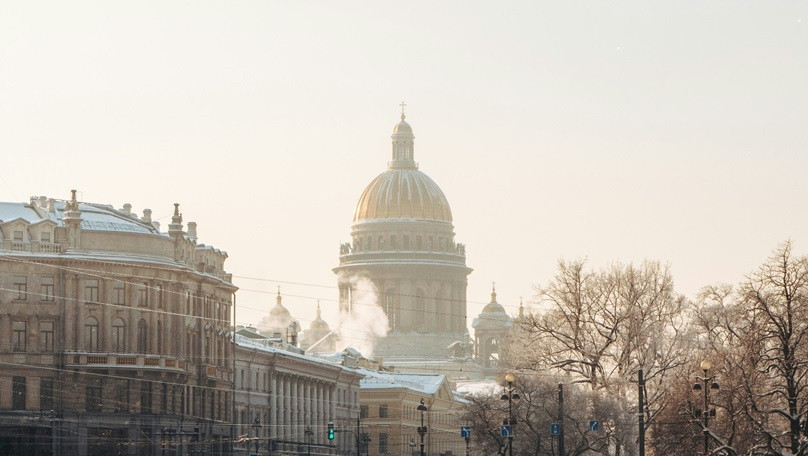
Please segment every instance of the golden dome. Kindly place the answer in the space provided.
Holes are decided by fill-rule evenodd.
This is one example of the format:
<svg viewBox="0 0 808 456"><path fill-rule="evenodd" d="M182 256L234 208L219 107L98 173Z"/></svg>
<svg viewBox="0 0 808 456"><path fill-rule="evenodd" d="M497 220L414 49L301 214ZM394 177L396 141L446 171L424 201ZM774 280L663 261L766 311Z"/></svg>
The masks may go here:
<svg viewBox="0 0 808 456"><path fill-rule="evenodd" d="M416 169L390 169L375 178L366 188L360 198L355 209L354 222L370 219L420 219L452 222L452 216L448 201L442 191L434 181L424 173Z"/></svg>

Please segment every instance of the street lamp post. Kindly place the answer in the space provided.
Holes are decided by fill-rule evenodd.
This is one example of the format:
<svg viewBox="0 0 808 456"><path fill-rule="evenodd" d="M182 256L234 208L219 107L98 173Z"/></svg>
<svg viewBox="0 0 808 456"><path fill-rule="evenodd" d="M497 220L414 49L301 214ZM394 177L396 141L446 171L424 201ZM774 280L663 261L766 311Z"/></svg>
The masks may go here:
<svg viewBox="0 0 808 456"><path fill-rule="evenodd" d="M304 433L307 438L307 455L311 456L311 443L314 432L311 426L307 426L305 430L304 429Z"/></svg>
<svg viewBox="0 0 808 456"><path fill-rule="evenodd" d="M505 380L509 386L505 388L500 400L508 400L508 417L502 423L511 427L511 432L509 433L508 440L509 456L513 456L513 450L512 446L513 436L513 429L516 425L517 421L513 416L513 411L512 407L513 401L520 399L520 395L516 393L513 384L515 377L513 374L509 373L505 376Z"/></svg>
<svg viewBox="0 0 808 456"><path fill-rule="evenodd" d="M700 366L704 375L695 377L702 383L697 382L693 386L694 392L703 391L703 410L695 409L696 418L701 417L702 419L704 442L704 452L705 456L709 456L709 416L715 417L716 411L714 408L710 409L710 391L720 389L719 385L715 380L715 376L707 375L712 366L710 361L706 360L701 362Z"/></svg>
<svg viewBox="0 0 808 456"><path fill-rule="evenodd" d="M421 398L420 403L416 409L421 412L421 425L416 429L420 437L420 456L425 456L425 443L424 439L428 429L424 421L425 417L425 413L427 410L423 398Z"/></svg>
<svg viewBox="0 0 808 456"><path fill-rule="evenodd" d="M258 454L258 446L260 437L259 436L259 432L261 424L260 423L260 419L259 417L255 417L254 421L253 426L255 433L255 453Z"/></svg>

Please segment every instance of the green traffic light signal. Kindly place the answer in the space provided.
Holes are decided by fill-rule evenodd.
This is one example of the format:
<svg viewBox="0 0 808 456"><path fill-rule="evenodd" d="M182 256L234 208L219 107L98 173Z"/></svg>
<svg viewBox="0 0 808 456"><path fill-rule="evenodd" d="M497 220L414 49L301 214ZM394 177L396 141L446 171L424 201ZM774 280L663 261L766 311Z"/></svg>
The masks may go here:
<svg viewBox="0 0 808 456"><path fill-rule="evenodd" d="M335 437L335 431L333 422L329 422L328 425L328 438L329 440L333 440Z"/></svg>

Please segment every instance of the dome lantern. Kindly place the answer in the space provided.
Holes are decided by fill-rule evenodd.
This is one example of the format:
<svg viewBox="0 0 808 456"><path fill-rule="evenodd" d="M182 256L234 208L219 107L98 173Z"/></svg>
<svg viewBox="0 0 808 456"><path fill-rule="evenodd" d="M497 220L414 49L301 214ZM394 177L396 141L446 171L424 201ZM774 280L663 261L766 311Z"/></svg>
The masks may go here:
<svg viewBox="0 0 808 456"><path fill-rule="evenodd" d="M402 109L401 120L394 128L392 136L392 161L388 163L388 168L393 169L417 169L418 165L414 160L414 135L411 127L405 120L404 108L406 105L403 101L401 104Z"/></svg>

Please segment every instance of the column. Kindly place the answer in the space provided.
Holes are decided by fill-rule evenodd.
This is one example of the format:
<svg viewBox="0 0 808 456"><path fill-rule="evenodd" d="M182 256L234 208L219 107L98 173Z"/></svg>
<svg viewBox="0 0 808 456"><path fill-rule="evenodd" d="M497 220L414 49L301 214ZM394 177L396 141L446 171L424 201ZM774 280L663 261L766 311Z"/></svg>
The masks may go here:
<svg viewBox="0 0 808 456"><path fill-rule="evenodd" d="M273 439L277 438L277 427L279 422L278 409L278 388L277 375L272 375L270 382L270 419L269 438Z"/></svg>
<svg viewBox="0 0 808 456"><path fill-rule="evenodd" d="M288 440L290 435L290 381L288 377L284 376L283 381L283 419L281 424L282 428L282 434L284 440Z"/></svg>

